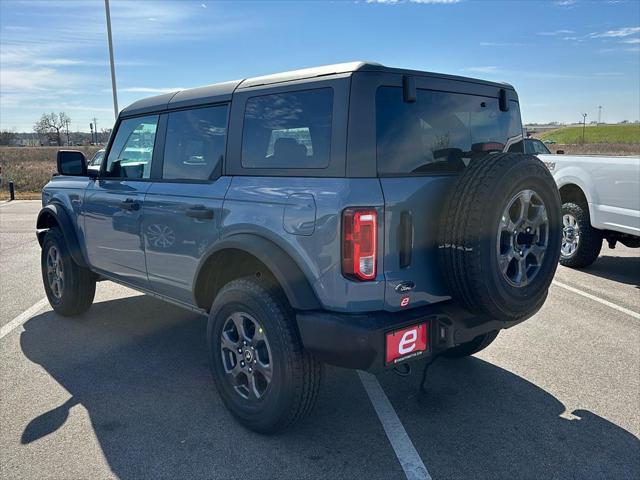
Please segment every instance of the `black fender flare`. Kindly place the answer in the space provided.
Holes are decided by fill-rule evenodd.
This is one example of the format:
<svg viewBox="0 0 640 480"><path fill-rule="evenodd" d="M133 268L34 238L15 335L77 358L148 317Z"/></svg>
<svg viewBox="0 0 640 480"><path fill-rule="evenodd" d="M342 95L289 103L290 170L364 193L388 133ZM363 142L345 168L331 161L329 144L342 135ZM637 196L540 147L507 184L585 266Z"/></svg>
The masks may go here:
<svg viewBox="0 0 640 480"><path fill-rule="evenodd" d="M49 204L41 209L38 215L36 224L38 241L41 247L43 246L44 238L46 231L56 224L58 226L65 240L68 249L75 263L82 267L88 268L88 265L84 257L73 223L64 207L58 204Z"/></svg>
<svg viewBox="0 0 640 480"><path fill-rule="evenodd" d="M200 277L201 271L211 257L222 250L231 249L243 251L255 257L269 269L282 288L292 307L298 310L313 310L321 308L318 299L306 276L295 261L280 247L266 238L253 234L242 234L238 233L225 238L216 243L212 249L203 257L196 271L194 278L196 282Z"/></svg>

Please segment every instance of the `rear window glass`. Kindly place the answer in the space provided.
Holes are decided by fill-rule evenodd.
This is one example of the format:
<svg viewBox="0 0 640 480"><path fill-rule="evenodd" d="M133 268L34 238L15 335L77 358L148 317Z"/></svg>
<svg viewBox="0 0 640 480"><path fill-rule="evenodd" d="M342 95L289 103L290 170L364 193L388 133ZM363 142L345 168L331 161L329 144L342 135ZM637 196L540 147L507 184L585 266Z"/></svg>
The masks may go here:
<svg viewBox="0 0 640 480"><path fill-rule="evenodd" d="M377 90L376 103L377 153L378 174L386 175L426 174L436 172L454 172L463 169L473 159L491 152L505 151L522 140L522 130L518 103L511 100L509 112L500 112L497 98L418 89L416 102L404 102L401 87L382 87Z"/></svg>
<svg viewBox="0 0 640 480"><path fill-rule="evenodd" d="M225 149L227 125L227 105L222 105L196 109L179 111L169 113L163 163L163 179L209 180L220 174L221 163Z"/></svg>
<svg viewBox="0 0 640 480"><path fill-rule="evenodd" d="M329 88L268 95L250 98L246 104L244 120L242 147L242 165L246 168L266 168L287 169L324 168L328 166L330 154L333 96L333 90Z"/></svg>

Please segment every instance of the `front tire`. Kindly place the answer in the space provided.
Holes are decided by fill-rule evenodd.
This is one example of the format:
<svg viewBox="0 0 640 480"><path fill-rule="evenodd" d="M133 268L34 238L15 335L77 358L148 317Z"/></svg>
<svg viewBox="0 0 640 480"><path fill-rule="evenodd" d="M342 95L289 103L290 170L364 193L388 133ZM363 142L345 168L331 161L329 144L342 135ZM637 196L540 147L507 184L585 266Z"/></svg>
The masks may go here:
<svg viewBox="0 0 640 480"><path fill-rule="evenodd" d="M82 267L75 263L70 254L63 236L57 228L52 228L45 234L41 255L41 270L45 291L50 304L55 312L64 316L73 316L81 314L89 309L95 296L96 281L95 276L89 269Z"/></svg>
<svg viewBox="0 0 640 480"><path fill-rule="evenodd" d="M561 255L559 260L561 265L572 268L581 268L586 267L595 262L599 255L601 250L603 238L601 232L591 226L588 209L584 208L580 205L571 202L562 204L562 217L563 225Z"/></svg>
<svg viewBox="0 0 640 480"><path fill-rule="evenodd" d="M252 277L231 281L217 295L210 312L207 331L210 361L214 380L224 404L241 424L253 431L270 434L286 429L299 421L311 411L315 403L322 375L322 364L303 348L296 326L294 313L280 290Z"/></svg>

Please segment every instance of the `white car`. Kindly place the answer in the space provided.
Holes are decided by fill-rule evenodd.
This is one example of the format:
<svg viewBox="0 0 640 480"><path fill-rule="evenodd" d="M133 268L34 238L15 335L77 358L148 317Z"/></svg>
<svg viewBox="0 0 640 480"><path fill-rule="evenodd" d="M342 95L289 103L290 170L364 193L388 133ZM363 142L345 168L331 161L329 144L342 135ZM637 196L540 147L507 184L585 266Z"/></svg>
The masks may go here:
<svg viewBox="0 0 640 480"><path fill-rule="evenodd" d="M600 252L603 238L607 240L610 248L615 248L616 243L620 242L629 247L640 247L640 156L545 155L539 153L538 158L545 163L553 175L561 194L563 219L563 237L560 263L565 266L577 268L588 266L596 260Z"/></svg>

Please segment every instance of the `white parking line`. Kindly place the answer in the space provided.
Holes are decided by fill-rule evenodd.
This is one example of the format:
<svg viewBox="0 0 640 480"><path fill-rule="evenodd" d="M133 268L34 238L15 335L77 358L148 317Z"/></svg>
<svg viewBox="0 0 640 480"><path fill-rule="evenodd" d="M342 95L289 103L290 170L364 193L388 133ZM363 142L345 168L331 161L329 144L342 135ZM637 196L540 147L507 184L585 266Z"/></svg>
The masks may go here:
<svg viewBox="0 0 640 480"><path fill-rule="evenodd" d="M552 281L553 284L584 297L600 303L621 312L631 316L632 318L640 319L640 313L636 312L613 303L578 289L555 280Z"/></svg>
<svg viewBox="0 0 640 480"><path fill-rule="evenodd" d="M45 297L25 311L0 328L0 340L12 331L12 330L21 325L27 321L48 305L48 301L46 297Z"/></svg>
<svg viewBox="0 0 640 480"><path fill-rule="evenodd" d="M408 480L431 480L431 477L426 468L421 458L415 448L389 400L375 376L366 372L358 371L358 374L374 408L383 427L390 443L395 453Z"/></svg>

